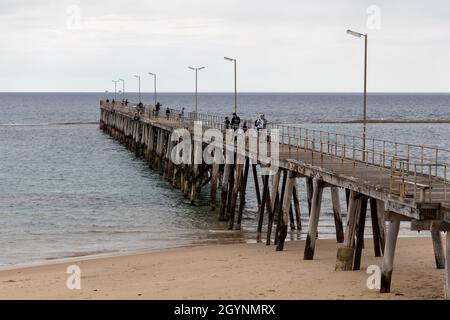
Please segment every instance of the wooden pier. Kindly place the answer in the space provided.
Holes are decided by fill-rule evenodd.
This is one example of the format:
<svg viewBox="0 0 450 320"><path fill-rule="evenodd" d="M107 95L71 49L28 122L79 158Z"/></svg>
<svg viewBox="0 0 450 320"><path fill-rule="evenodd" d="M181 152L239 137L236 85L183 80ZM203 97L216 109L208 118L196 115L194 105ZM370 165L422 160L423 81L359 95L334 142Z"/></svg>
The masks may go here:
<svg viewBox="0 0 450 320"><path fill-rule="evenodd" d="M335 267L337 271L359 270L364 246L365 224L369 205L375 256L383 256L380 292L390 292L396 243L399 231L400 221L410 221L412 230L430 230L432 237L436 267L446 270L445 298L450 299L450 198L447 171L450 166L450 151L428 146L400 143L386 140L368 139L363 150L361 137L353 136L278 124L268 124L268 131L279 131L279 170L273 175L260 175L264 166L259 160L261 156L246 149L243 163L230 164L204 163L176 164L171 159L172 152L178 142L171 139L174 130L183 128L192 133L194 129L194 121L201 121L204 129L214 128L225 132L223 117L196 113L191 113L181 119L177 110L172 110L168 117L163 110L158 117L151 106L139 109L134 106L101 102L100 128L138 155L144 157L153 169L158 171L195 204L203 188L208 185L211 210L217 212L218 219L228 221L229 229L240 229L247 186L251 182L255 187L258 206L257 229L259 240L263 238L262 231L266 229L265 240L269 246L273 239L277 251L282 251L289 229L302 229L298 183L301 178L306 185L309 214L309 227L303 256L305 260L313 260L324 189L330 189L333 208L337 242L342 244L338 249ZM347 221L344 229L341 215L339 191L344 189L347 201ZM238 150L224 142L223 149ZM440 232L447 232L445 245ZM207 146L202 140L202 149Z"/></svg>

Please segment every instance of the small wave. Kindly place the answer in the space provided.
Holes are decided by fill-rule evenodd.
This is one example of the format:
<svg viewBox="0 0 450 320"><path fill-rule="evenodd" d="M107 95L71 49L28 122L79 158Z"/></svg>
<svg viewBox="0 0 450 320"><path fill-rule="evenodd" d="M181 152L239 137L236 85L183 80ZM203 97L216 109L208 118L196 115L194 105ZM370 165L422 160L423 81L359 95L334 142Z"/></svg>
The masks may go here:
<svg viewBox="0 0 450 320"><path fill-rule="evenodd" d="M75 252L71 253L66 255L50 257L46 257L45 260L55 260L71 258L83 257L90 256L94 256L104 254L113 253L118 251L116 250L99 250L95 251L77 252Z"/></svg>
<svg viewBox="0 0 450 320"><path fill-rule="evenodd" d="M238 233L242 233L242 231L240 230L230 230L226 229L226 230L213 229L209 229L208 232L212 234L225 234Z"/></svg>

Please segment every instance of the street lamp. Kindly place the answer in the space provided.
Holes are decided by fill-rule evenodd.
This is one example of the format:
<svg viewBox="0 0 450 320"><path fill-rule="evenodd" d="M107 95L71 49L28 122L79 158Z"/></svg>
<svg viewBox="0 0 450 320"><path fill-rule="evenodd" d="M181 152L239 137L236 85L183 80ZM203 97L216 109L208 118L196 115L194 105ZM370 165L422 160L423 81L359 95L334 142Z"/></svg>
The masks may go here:
<svg viewBox="0 0 450 320"><path fill-rule="evenodd" d="M236 59L227 57L224 57L225 60L232 62L234 62L234 78L235 96L235 113L237 113L237 72L236 63Z"/></svg>
<svg viewBox="0 0 450 320"><path fill-rule="evenodd" d="M125 81L124 79L120 79L118 80L122 82L122 100L125 100Z"/></svg>
<svg viewBox="0 0 450 320"><path fill-rule="evenodd" d="M363 147L362 145L363 153L363 159L361 160L365 161L366 159L366 135L367 113L367 57L368 39L368 35L357 32L351 30L347 30L347 34L351 35L358 38L364 37L365 41L364 63L364 92L363 113Z"/></svg>
<svg viewBox="0 0 450 320"><path fill-rule="evenodd" d="M120 81L118 80L112 80L112 82L114 82L115 86L114 97L115 102L117 99L116 94L117 96L117 83Z"/></svg>
<svg viewBox="0 0 450 320"><path fill-rule="evenodd" d="M149 72L148 74L154 77L154 104L156 107L157 99L157 93L156 95L157 89L156 90L157 86L156 85L157 81L157 77L155 73L153 73Z"/></svg>
<svg viewBox="0 0 450 320"><path fill-rule="evenodd" d="M197 115L198 97L197 98L198 94L198 71L203 69L206 67L191 67L189 66L188 68L194 71L195 71L195 114Z"/></svg>
<svg viewBox="0 0 450 320"><path fill-rule="evenodd" d="M139 82L139 103L141 103L141 76L139 75L134 75L134 77L138 78Z"/></svg>

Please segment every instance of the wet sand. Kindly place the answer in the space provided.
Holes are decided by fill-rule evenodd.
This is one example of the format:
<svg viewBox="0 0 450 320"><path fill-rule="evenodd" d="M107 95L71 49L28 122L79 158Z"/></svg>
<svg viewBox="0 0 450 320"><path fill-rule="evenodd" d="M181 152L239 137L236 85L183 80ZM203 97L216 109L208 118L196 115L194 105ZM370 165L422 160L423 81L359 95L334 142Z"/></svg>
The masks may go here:
<svg viewBox="0 0 450 320"><path fill-rule="evenodd" d="M382 259L374 257L371 240L367 238L360 271L335 272L334 268L338 244L333 240L318 240L314 261L303 261L303 253L304 241L287 242L283 252L276 252L273 246L268 247L263 244L236 244L174 249L123 256L91 259L81 258L74 262L57 263L48 265L9 270L0 272L0 299L439 299L443 299L444 272L435 268L431 238L399 238L395 260L392 287L392 292L388 294L381 294L376 290L367 289L366 281L369 276L366 272L368 265L381 265ZM66 288L67 266L77 264L81 269L81 290L70 290Z"/></svg>

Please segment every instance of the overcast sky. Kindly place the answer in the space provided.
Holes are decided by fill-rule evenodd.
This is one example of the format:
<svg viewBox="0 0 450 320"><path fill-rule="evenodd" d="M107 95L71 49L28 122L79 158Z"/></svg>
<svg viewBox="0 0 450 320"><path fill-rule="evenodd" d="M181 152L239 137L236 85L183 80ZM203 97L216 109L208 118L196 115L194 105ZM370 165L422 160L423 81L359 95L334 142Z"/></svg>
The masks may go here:
<svg viewBox="0 0 450 320"><path fill-rule="evenodd" d="M152 91L152 81L147 72L157 72L160 91L175 92L193 91L194 74L187 66L207 66L199 74L199 91L222 92L233 90L233 64L222 59L224 55L238 58L238 90L248 92L358 92L362 90L364 40L349 36L345 32L348 27L369 34L369 92L450 92L450 2L446 0L411 1L317 0L313 1L291 0L77 0L40 1L22 0L0 0L0 91L96 91L113 90L112 79L124 78L129 91L137 91L137 81L132 74L142 74L142 91Z"/></svg>

